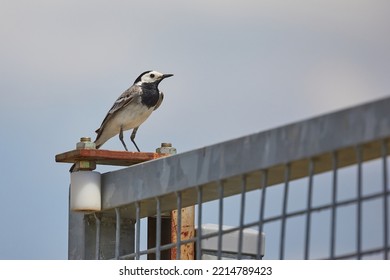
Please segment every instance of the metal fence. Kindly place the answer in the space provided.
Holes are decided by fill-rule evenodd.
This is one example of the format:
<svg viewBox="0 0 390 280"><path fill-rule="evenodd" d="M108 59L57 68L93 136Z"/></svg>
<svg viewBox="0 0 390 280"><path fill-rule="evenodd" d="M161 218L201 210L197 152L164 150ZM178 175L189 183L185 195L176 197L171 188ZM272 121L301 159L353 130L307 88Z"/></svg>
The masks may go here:
<svg viewBox="0 0 390 280"><path fill-rule="evenodd" d="M389 215L390 191L388 181L389 168L387 163L390 146L390 98L370 103L222 143L102 174L102 211L90 214L76 213L71 212L69 216L69 259L141 259L152 253L158 260L166 250L177 248L176 258L180 259L180 247L189 243L195 244L195 258L200 259L203 253L202 242L207 239L217 238L217 246L214 253L218 259L225 256L226 236L234 232L238 234L237 244L227 244L236 248L236 252L233 256L239 259L248 257L243 250L245 230L249 228L265 233L265 259L388 259L390 250L389 239ZM195 216L196 236L183 241L180 234L181 222L181 209L196 204ZM178 208L178 233L176 242L164 243L161 238L164 233L164 214ZM145 217L155 217L155 244L151 249L144 245L146 238ZM254 258L261 259L264 251L264 244L259 233ZM214 222L218 225L217 232L202 233L202 223Z"/></svg>

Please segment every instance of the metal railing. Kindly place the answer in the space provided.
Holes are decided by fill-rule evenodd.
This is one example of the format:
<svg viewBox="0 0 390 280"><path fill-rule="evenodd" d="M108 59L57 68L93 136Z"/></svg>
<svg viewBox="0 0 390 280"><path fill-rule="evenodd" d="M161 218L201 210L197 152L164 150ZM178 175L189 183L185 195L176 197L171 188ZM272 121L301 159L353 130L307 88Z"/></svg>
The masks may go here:
<svg viewBox="0 0 390 280"><path fill-rule="evenodd" d="M200 149L140 164L116 171L102 174L102 211L91 214L69 213L69 259L140 259L152 253L160 260L162 252L176 247L178 260L181 246L190 243L196 243L196 259L202 259L202 241L217 237L216 259L224 258L224 237L234 232L238 233L235 257L239 259L247 257L243 249L244 243L243 232L250 228L266 234L265 259L360 259L364 258L389 259L389 216L390 191L388 181L389 168L388 164L390 129L390 98L381 100L214 145ZM165 244L161 241L163 214L178 208L178 228L180 229L181 209L196 204L196 236L182 241L179 229L177 241ZM152 248L143 247L146 234L142 224L146 217L156 217L156 245ZM214 221L218 226L218 231L211 233L202 233L202 224L212 221L211 216L216 217ZM262 259L264 252L262 237L259 233L256 251L252 257ZM225 228L223 224L232 226Z"/></svg>

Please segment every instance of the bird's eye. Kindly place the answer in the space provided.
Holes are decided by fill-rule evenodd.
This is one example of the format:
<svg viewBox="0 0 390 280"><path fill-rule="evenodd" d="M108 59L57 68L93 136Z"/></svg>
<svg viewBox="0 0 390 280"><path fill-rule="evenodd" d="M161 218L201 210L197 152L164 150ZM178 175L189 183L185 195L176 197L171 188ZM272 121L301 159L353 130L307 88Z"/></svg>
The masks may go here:
<svg viewBox="0 0 390 280"><path fill-rule="evenodd" d="M150 77L153 78L156 76L154 74L150 74Z"/></svg>

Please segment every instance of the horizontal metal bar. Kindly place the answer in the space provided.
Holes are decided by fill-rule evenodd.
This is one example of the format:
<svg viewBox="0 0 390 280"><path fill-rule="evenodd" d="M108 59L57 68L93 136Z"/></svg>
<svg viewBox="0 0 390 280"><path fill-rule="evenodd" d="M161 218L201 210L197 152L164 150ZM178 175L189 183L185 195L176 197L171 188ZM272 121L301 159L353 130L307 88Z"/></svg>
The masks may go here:
<svg viewBox="0 0 390 280"><path fill-rule="evenodd" d="M363 251L361 252L361 256L365 256L373 254L378 254L385 251L390 252L390 247L378 247L380 248L375 248L368 250ZM358 254L356 253L346 253L348 254L337 255L336 254L335 259L341 260L342 259L348 259L353 258L358 256ZM156 248L149 248L151 249L140 251L140 255L145 255L156 252ZM176 246L176 243L170 243L162 246L161 247L162 250L165 250L170 249ZM131 253L133 254L124 255L119 257L119 259L132 259L135 257L136 253ZM204 238L209 238L218 236L218 233L210 233L206 235L204 235ZM192 238L187 240L182 240L183 244L191 243L196 241L196 238ZM247 225L246 224L245 228L249 228L254 226L257 224L255 223L251 223ZM227 233L239 230L238 228L233 229L235 230L229 229Z"/></svg>
<svg viewBox="0 0 390 280"><path fill-rule="evenodd" d="M197 186L203 186L203 202L218 198L218 181L224 180L224 186L225 196L240 193L239 183L241 174L245 174L248 178L247 190L258 188L258 181L260 177L260 170L268 170L268 185L273 185L283 181L283 164L291 162L291 180L308 176L307 166L308 158L315 156L316 168L314 174L331 170L332 152L337 151L339 155L339 167L347 166L356 163L353 147L361 144L364 151L363 161L380 157L380 139L390 137L390 118L388 113L390 106L390 98L384 99L334 113L310 119L263 132L254 134L192 151L140 164L120 170L102 174L102 209L107 210L134 203L143 199L143 206L140 213L141 217L155 215L154 197L162 197L165 207L162 211L175 208L176 204L175 192L183 191L183 198L188 194L188 198L183 200L183 207L196 204L196 190ZM132 211L135 217L135 206Z"/></svg>
<svg viewBox="0 0 390 280"><path fill-rule="evenodd" d="M385 251L389 252L390 251L390 247L379 247L381 248L376 248L359 252L347 254L339 255L335 257L336 260L349 259L354 258L358 258L364 256L381 253Z"/></svg>
<svg viewBox="0 0 390 280"><path fill-rule="evenodd" d="M160 246L158 250L161 252L162 251L174 248L176 245L176 243L168 243L170 244L165 244ZM157 247L152 247L154 248L148 248L150 249L143 250L139 252L139 255L145 255L155 253L157 252ZM136 255L136 253L133 253L125 255L119 257L119 259L131 259L135 257ZM184 245L184 242L183 243Z"/></svg>
<svg viewBox="0 0 390 280"><path fill-rule="evenodd" d="M236 231L240 231L240 229L252 228L256 226L258 226L258 222L253 222L246 224L241 227L234 227L222 230L221 232L218 231L205 234L200 237L194 237L184 240L180 241L181 245L183 245L191 243L198 242L198 239L208 239L214 237L218 237L222 232L222 235L228 234ZM173 248L177 245L176 241L175 243L170 243L159 246L161 251L166 250ZM154 247L139 252L140 255L143 255L151 253L155 253L157 249L158 248ZM120 256L120 259L128 259L136 257L136 253L131 253L131 254Z"/></svg>
<svg viewBox="0 0 390 280"><path fill-rule="evenodd" d="M347 199L349 200L345 200L338 202L319 206L313 207L310 210L306 209L296 211L288 213L285 216L281 215L274 216L267 218L263 220L263 223L267 223L277 221L282 219L283 217L288 218L301 215L305 215L309 212L307 211L313 212L317 212L325 210L330 209L334 206L336 207L345 206L351 204L355 204L359 201L356 199ZM361 202L369 200L382 198L384 194L383 192L379 192L381 193L369 194L371 195L362 196L360 200ZM390 196L390 191L386 191L386 196Z"/></svg>

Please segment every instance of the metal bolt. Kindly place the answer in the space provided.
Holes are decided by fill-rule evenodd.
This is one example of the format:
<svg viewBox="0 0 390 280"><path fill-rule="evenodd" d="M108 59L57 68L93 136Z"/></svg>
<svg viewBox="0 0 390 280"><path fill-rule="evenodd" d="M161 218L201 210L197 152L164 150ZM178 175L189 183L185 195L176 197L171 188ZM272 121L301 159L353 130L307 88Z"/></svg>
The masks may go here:
<svg viewBox="0 0 390 280"><path fill-rule="evenodd" d="M91 138L89 137L81 137L80 140L80 142L91 142Z"/></svg>
<svg viewBox="0 0 390 280"><path fill-rule="evenodd" d="M161 143L161 147L172 147L172 144L170 143Z"/></svg>

